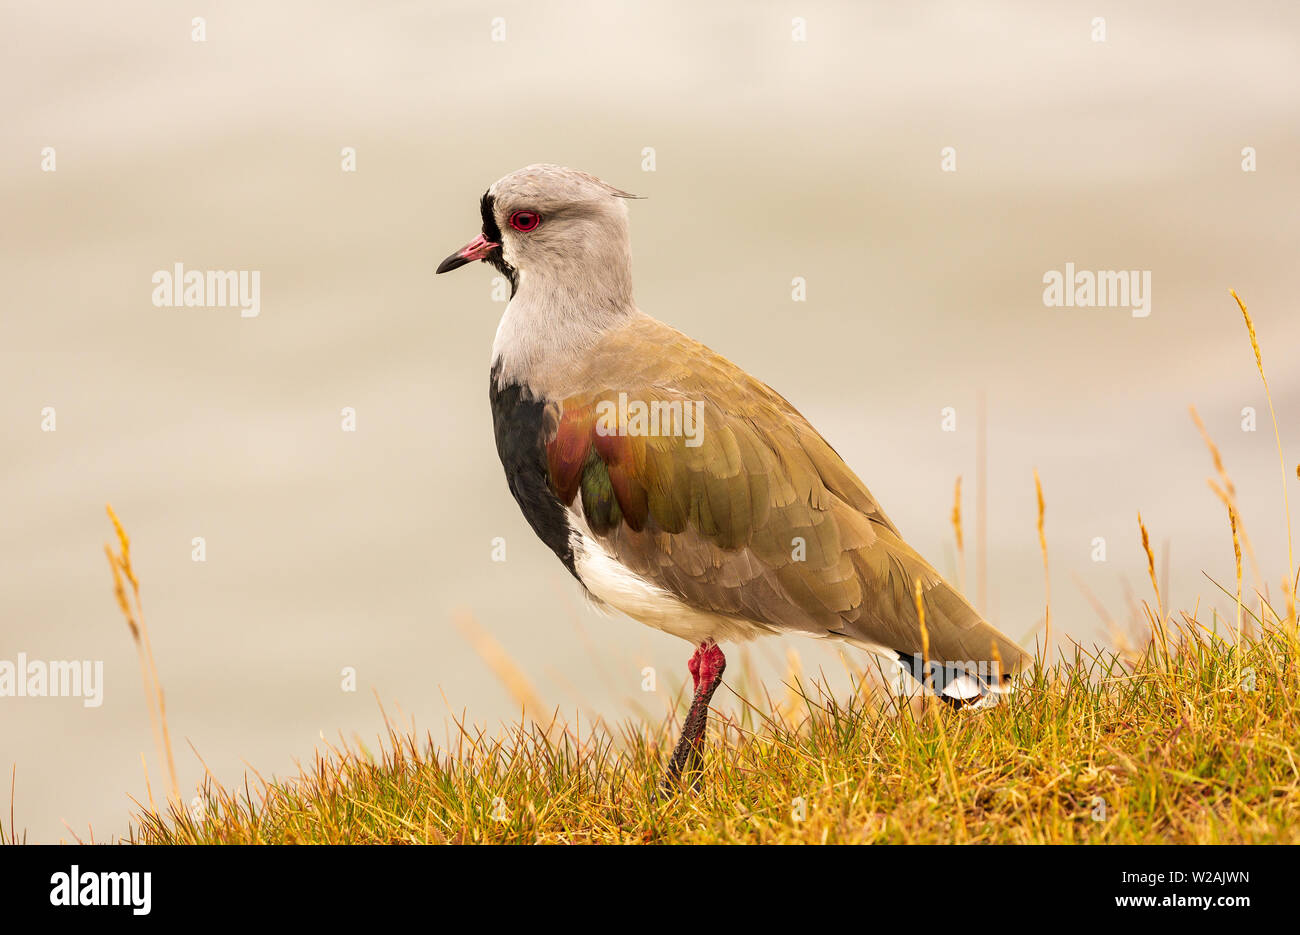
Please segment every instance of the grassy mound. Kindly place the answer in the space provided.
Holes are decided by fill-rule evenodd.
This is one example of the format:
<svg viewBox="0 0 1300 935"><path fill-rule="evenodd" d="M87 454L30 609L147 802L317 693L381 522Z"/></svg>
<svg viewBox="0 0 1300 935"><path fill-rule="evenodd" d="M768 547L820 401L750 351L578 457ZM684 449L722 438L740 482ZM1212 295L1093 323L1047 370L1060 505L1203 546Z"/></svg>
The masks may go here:
<svg viewBox="0 0 1300 935"><path fill-rule="evenodd" d="M1156 639L1136 658L1082 652L1032 673L1011 699L989 710L954 712L935 702L897 705L866 686L839 704L819 684L798 686L799 712L771 703L744 706L741 716L712 726L704 771L671 795L656 794L677 725L626 724L613 733L598 725L581 739L561 724L521 726L496 739L463 731L460 750L438 755L429 741L392 730L377 750L332 746L295 778L234 792L207 785L202 810L171 809L139 816L131 837L142 843L722 843L726 842L1227 843L1300 841L1300 735L1295 632L1285 625L1268 626L1236 647L1189 619L1167 638L1167 653Z"/></svg>

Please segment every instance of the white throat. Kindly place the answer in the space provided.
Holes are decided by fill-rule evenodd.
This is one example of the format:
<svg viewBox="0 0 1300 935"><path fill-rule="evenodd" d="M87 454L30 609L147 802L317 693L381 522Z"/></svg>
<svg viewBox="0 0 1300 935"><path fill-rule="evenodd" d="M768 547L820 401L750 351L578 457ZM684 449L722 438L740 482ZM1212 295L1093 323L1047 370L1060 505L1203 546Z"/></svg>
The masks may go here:
<svg viewBox="0 0 1300 935"><path fill-rule="evenodd" d="M573 370L585 351L599 340L606 331L638 313L631 296L630 273L625 266L616 272L606 268L597 275L583 275L581 270L567 269L548 274L518 270L519 286L501 318L493 345L492 366L499 369L498 380L502 385L514 383L530 387L539 396L550 396L548 389L561 383L565 375Z"/></svg>

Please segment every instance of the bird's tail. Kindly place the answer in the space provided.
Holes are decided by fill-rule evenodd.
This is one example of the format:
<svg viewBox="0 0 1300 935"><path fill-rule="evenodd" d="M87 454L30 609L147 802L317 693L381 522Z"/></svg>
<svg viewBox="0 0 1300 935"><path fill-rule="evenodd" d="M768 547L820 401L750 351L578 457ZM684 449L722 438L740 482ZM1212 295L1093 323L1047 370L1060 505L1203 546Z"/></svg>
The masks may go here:
<svg viewBox="0 0 1300 935"><path fill-rule="evenodd" d="M919 653L916 645L896 649L895 653L902 668L925 689L954 707L996 703L998 697L1014 690L1017 675L1031 663L1030 657L1008 637L986 621L962 595L932 569L924 566L932 573L922 597L925 610L926 647Z"/></svg>
<svg viewBox="0 0 1300 935"><path fill-rule="evenodd" d="M989 706L997 703L1000 697L1013 691L1015 686L1014 674L1001 675L994 666L987 666L977 661L955 664L949 664L926 660L919 654L908 655L899 651L896 656L897 664L928 694L933 694L954 709Z"/></svg>

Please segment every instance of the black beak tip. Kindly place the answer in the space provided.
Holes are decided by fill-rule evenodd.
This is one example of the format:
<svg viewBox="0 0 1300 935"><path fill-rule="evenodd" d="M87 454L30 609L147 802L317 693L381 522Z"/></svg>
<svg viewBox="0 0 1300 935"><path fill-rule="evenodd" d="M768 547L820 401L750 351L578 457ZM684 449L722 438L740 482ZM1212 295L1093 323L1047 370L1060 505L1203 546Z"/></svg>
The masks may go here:
<svg viewBox="0 0 1300 935"><path fill-rule="evenodd" d="M442 274L456 269L466 264L470 261L459 254L461 253L454 253L442 261L436 269L435 274Z"/></svg>

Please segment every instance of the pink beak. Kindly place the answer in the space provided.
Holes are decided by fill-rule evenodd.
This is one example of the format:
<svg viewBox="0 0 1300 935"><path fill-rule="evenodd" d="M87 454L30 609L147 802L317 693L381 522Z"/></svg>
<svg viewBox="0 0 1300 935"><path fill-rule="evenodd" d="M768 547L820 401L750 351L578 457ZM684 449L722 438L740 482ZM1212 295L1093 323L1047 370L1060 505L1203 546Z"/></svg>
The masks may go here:
<svg viewBox="0 0 1300 935"><path fill-rule="evenodd" d="M493 250L498 248L500 244L488 240L481 232L475 239L442 261L436 270L436 274L448 272L475 260L482 260Z"/></svg>

